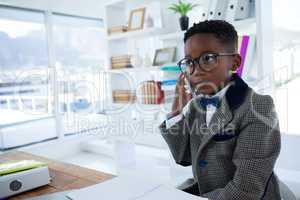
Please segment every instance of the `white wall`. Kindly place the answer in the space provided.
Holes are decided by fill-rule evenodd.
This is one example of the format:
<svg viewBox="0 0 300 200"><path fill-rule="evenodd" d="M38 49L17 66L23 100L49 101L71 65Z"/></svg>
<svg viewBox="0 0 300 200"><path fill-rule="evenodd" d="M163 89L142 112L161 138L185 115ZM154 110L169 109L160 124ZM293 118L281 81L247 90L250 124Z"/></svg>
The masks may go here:
<svg viewBox="0 0 300 200"><path fill-rule="evenodd" d="M111 1L107 0L0 0L0 4L10 5L15 6L35 9L50 10L57 12L63 13L83 16L90 17L103 18L104 16L104 5L109 2Z"/></svg>

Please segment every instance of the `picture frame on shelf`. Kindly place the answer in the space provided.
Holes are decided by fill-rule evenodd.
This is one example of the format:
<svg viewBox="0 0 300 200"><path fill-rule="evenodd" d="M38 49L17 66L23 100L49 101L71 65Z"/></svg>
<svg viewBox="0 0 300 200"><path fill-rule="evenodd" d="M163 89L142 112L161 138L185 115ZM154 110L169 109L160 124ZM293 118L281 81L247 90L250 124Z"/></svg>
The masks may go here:
<svg viewBox="0 0 300 200"><path fill-rule="evenodd" d="M156 49L155 54L153 62L153 66L160 66L169 63L175 62L176 54L176 47L170 47L166 48Z"/></svg>
<svg viewBox="0 0 300 200"><path fill-rule="evenodd" d="M129 22L128 31L131 31L140 30L144 28L145 17L146 9L146 8L145 7L136 9L130 11Z"/></svg>

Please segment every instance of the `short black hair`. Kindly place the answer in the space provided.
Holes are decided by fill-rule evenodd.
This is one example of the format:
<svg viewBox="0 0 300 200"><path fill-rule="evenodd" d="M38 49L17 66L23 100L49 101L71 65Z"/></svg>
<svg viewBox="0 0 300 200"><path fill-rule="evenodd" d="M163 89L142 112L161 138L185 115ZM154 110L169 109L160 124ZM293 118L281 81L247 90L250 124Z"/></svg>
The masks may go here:
<svg viewBox="0 0 300 200"><path fill-rule="evenodd" d="M184 43L192 36L196 34L203 33L213 34L220 42L235 51L237 50L238 40L238 35L233 25L223 20L206 20L198 23L194 23L193 26L188 29L184 35Z"/></svg>

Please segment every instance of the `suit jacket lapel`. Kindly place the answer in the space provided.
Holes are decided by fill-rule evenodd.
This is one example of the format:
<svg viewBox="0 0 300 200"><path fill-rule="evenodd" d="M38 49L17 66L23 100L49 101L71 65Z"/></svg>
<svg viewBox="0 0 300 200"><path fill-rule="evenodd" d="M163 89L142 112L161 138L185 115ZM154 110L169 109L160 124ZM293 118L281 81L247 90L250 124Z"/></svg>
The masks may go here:
<svg viewBox="0 0 300 200"><path fill-rule="evenodd" d="M196 99L194 99L191 104L190 107L190 115L192 116L188 117L193 121L190 121L190 126L194 128L193 130L197 132L200 131L200 132L196 134L200 134L202 136L204 133L205 135L206 121L206 111L198 104Z"/></svg>
<svg viewBox="0 0 300 200"><path fill-rule="evenodd" d="M209 142L213 137L215 135L221 132L223 132L225 127L232 121L233 117L233 110L237 109L244 101L245 98L248 90L248 85L236 74L234 74L232 78L232 82L230 83L231 85L226 93L224 98L222 98L221 104L212 117L212 118L209 125L207 125L207 130L203 131L202 132L203 135L201 139L201 143L198 150L198 155L200 154L202 150ZM204 122L206 121L204 117Z"/></svg>
<svg viewBox="0 0 300 200"><path fill-rule="evenodd" d="M208 126L212 133L213 136L223 130L226 125L231 121L233 116L232 111L231 111L227 101L226 98L223 98L220 106L213 115L210 122Z"/></svg>
<svg viewBox="0 0 300 200"><path fill-rule="evenodd" d="M198 152L199 154L202 150L212 138L215 135L223 131L225 127L229 124L233 117L232 111L231 111L226 99L227 98L223 98L221 102L221 105L216 111L212 117L211 121L210 122L208 126L207 124L207 129L201 140L201 144L198 150Z"/></svg>

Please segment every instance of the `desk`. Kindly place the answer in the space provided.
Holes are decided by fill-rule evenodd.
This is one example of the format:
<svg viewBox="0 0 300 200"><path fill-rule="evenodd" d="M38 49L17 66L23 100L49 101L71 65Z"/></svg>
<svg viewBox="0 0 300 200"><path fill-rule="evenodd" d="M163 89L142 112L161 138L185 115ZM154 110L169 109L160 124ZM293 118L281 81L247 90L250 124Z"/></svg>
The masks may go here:
<svg viewBox="0 0 300 200"><path fill-rule="evenodd" d="M77 189L93 185L104 181L112 178L114 176L109 174L103 173L98 171L80 167L75 165L65 163L53 160L23 152L19 151L16 151L8 153L0 154L0 163L6 161L31 160L33 159L38 161L42 161L48 163L49 170L51 179L52 179L50 184L9 198L9 200L18 200L26 198L34 197L47 194L69 190Z"/></svg>

